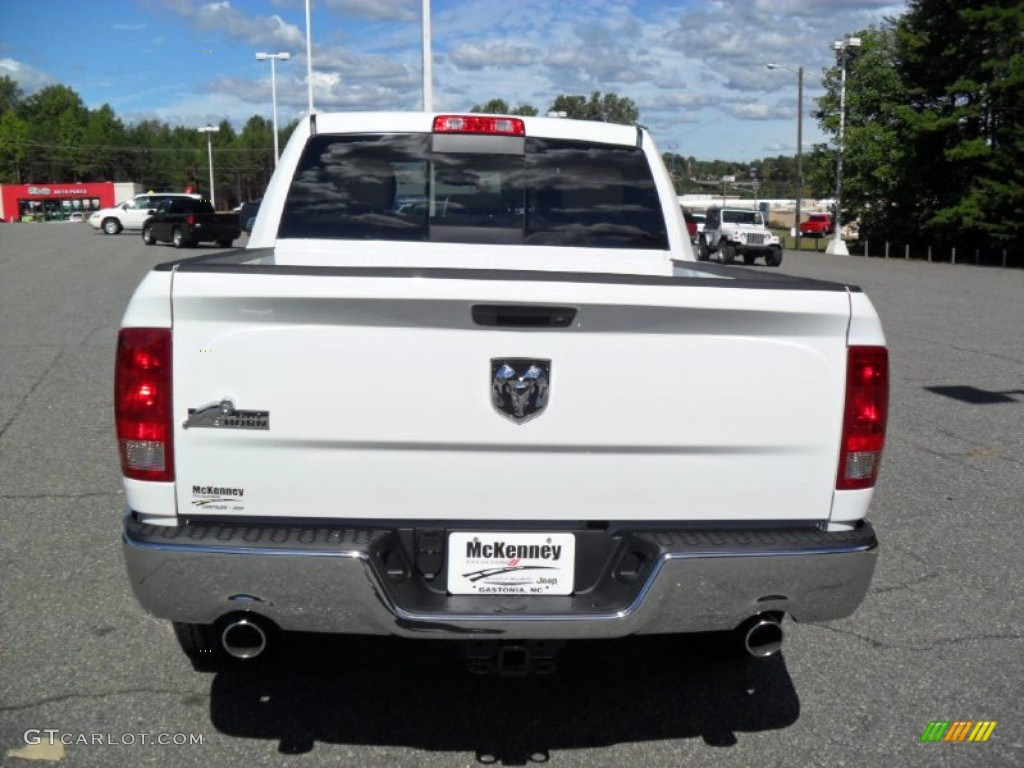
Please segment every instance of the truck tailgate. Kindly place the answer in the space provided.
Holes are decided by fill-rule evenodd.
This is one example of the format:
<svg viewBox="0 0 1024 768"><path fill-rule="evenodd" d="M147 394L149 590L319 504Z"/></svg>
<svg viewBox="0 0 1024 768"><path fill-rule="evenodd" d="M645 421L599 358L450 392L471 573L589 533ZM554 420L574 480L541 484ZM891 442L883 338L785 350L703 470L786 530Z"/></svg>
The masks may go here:
<svg viewBox="0 0 1024 768"><path fill-rule="evenodd" d="M682 279L528 273L513 279L490 279L478 272L332 270L317 274L252 269L235 273L179 270L172 279L174 405L177 509L181 515L420 520L823 520L830 511L840 439L850 299L843 287L797 288L787 284L751 286L726 278ZM550 360L548 404L534 419L517 424L492 404L493 360ZM487 326L474 322L474 306L565 306L577 312L567 327ZM227 401L242 414L228 426L184 426L190 411Z"/></svg>

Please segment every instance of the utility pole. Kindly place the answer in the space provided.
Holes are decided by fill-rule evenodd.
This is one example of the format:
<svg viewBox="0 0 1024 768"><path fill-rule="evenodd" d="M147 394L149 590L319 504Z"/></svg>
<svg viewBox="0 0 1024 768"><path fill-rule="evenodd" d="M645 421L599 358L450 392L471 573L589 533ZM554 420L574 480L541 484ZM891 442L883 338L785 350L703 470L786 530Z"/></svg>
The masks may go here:
<svg viewBox="0 0 1024 768"><path fill-rule="evenodd" d="M306 43L307 61L308 108L311 120L314 113L313 84L312 59L311 26L310 0L305 0Z"/></svg>
<svg viewBox="0 0 1024 768"><path fill-rule="evenodd" d="M269 53L259 52L254 55L257 60L270 60L271 64L272 102L274 158L275 169L278 163L279 155L278 116L276 94L276 75L275 64L277 60L284 61L290 59L290 52Z"/></svg>
<svg viewBox="0 0 1024 768"><path fill-rule="evenodd" d="M804 185L802 166L802 133L803 111L803 78L804 70L802 65L795 70L790 67L769 62L765 67L770 70L782 69L797 75L798 85L797 128L797 188L795 202L795 229L796 247L799 251L801 244L801 237L800 232L802 196Z"/></svg>
<svg viewBox="0 0 1024 768"><path fill-rule="evenodd" d="M219 126L206 125L208 126L198 128L197 131L207 134L208 144L209 183L210 185L210 202L213 207L216 208L215 198L214 177L212 146L212 134L219 131Z"/></svg>
<svg viewBox="0 0 1024 768"><path fill-rule="evenodd" d="M841 71L840 104L840 115L837 154L836 195L835 227L834 238L826 248L826 253L842 255L848 255L848 250L842 238L842 181L846 92L846 78L850 48L859 48L861 44L861 38L848 36L845 40L833 42L833 48L838 55Z"/></svg>
<svg viewBox="0 0 1024 768"><path fill-rule="evenodd" d="M422 0L422 52L423 106L424 112L433 112L432 74L432 54L430 16L430 0Z"/></svg>

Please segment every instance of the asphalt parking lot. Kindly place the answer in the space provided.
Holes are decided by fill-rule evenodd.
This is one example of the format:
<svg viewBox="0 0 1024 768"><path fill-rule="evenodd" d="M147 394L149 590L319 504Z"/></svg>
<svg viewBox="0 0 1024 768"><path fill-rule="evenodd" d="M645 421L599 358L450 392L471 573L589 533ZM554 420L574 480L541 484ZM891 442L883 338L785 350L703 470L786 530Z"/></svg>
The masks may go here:
<svg viewBox="0 0 1024 768"><path fill-rule="evenodd" d="M554 676L500 678L471 676L448 646L383 639L296 637L273 664L206 674L192 671L167 626L138 609L124 576L119 539L123 498L112 430L112 357L120 316L136 283L154 264L182 255L168 247L145 247L137 235L103 236L83 224L0 225L0 764L28 766L18 752L72 766L445 766L549 764L553 766L1024 766L1024 565L1024 271L789 252L781 271L861 285L879 308L891 347L893 378L889 442L872 516L883 546L872 590L853 618L828 624L788 624L784 653L767 660L729 660L707 639L650 638L567 646ZM924 729L934 720L997 721L985 743L921 742ZM759 397L771 408L771 387L735 385L733 397ZM49 734L70 743L47 751Z"/></svg>

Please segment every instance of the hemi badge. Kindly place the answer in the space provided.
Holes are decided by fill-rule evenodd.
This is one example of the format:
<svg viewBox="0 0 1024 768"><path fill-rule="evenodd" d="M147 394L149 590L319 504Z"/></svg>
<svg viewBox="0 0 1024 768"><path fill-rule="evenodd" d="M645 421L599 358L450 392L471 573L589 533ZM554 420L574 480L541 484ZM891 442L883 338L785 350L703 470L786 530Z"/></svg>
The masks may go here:
<svg viewBox="0 0 1024 768"><path fill-rule="evenodd" d="M200 408L189 408L188 413L188 418L183 424L183 429L196 428L241 429L252 430L269 430L269 411L245 410L236 410L231 400L225 399L219 402L209 404Z"/></svg>

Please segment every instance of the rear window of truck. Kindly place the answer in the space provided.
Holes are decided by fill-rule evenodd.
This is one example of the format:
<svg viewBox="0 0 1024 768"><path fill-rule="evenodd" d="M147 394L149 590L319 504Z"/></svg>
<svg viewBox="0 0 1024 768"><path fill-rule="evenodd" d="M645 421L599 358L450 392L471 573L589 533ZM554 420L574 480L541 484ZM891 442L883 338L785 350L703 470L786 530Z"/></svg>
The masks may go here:
<svg viewBox="0 0 1024 768"><path fill-rule="evenodd" d="M289 190L278 231L278 238L354 239L651 249L668 250L667 231L654 181L642 148L530 137L435 136L431 134L340 135L325 134L312 137L305 148Z"/></svg>

